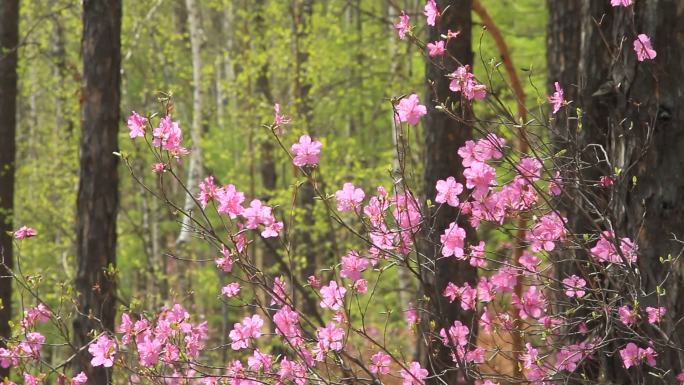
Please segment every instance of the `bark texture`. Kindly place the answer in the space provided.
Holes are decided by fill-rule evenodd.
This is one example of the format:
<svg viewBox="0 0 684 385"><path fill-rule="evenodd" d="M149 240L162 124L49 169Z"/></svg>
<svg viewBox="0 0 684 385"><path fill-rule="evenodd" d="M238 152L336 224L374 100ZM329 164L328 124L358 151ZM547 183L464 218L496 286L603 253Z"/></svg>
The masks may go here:
<svg viewBox="0 0 684 385"><path fill-rule="evenodd" d="M472 329L476 328L471 311L464 312L440 294L449 281L462 285L467 281L474 287L478 271L467 262L457 261L453 258L441 258L440 236L448 225L459 217L456 209L444 204L438 211L429 212L431 228L426 244L421 268L426 296L429 300L422 324L422 337L425 341L421 361L431 375L442 374L446 369L455 367L449 349L439 341L438 333L441 328L447 328L458 320ZM461 161L456 150L472 137L472 127L469 123L472 113L466 101L461 101L458 95L449 90L449 80L446 75L454 71L459 65L450 60L444 60L445 69L431 62L427 64L427 92L426 103L428 110L425 122L425 165L424 178L426 198L433 200L436 195L435 185L438 180L453 176L464 185ZM440 40L440 34L446 34L448 29L462 31L458 39L451 39L447 47L448 53L464 64L472 64L471 29L472 24L471 15L472 2L468 0L437 0L438 8L443 11L436 27L430 27L427 41ZM448 100L454 113L462 119L455 121L434 107ZM459 372L452 370L443 375L442 380L450 384L458 383ZM465 229L471 241L475 231L461 218L458 225ZM439 379L433 378L428 383L442 383Z"/></svg>
<svg viewBox="0 0 684 385"><path fill-rule="evenodd" d="M597 204L592 208L577 200L567 203L568 218L579 218L569 222L573 232L581 233L612 228L618 237L631 237L639 246L638 267L645 292L636 294L641 306L665 306L669 310L660 328L669 336L669 348L661 347L657 362L659 368L670 371L661 379L641 371L625 371L616 354L609 352L599 361L595 375L606 383L624 384L659 383L675 383L674 376L681 371L684 364L684 330L681 325L684 314L684 259L661 263L660 257L681 254L682 244L673 239L684 237L684 176L681 159L684 148L684 110L678 107L684 104L684 16L684 0L639 0L629 7L611 7L609 2L582 0L550 0L549 4L551 19L549 30L549 88L555 80L563 82L575 106L582 109L581 125L556 123L561 128L555 131L555 143L583 166L573 169L579 184ZM632 44L639 33L648 34L658 55L654 60L638 61ZM608 192L599 191L595 183L600 175L612 175L617 170L615 187ZM591 144L599 144L605 151L607 158ZM655 294L658 286L667 293L661 297Z"/></svg>
<svg viewBox="0 0 684 385"><path fill-rule="evenodd" d="M84 0L83 5L83 29L82 46L83 68L82 107L82 130L80 144L80 173L77 203L77 242L76 246L77 264L76 288L78 292L78 313L73 322L75 347L86 346L92 339L91 331L113 331L116 311L116 284L115 277L107 273L108 267L116 265L116 219L119 202L118 191L118 158L112 154L118 150L117 133L119 124L120 84L120 58L121 0ZM74 372L85 371L91 384L103 385L111 382L111 370L102 367L94 368L90 365L91 357L86 348L78 353L74 363Z"/></svg>
<svg viewBox="0 0 684 385"><path fill-rule="evenodd" d="M11 337L11 330L9 322L12 318L12 279L7 277L13 265L13 244L12 237L7 233L13 231L13 209L16 148L15 144L16 122L18 25L19 21L19 0L0 0L0 7L0 262L0 277L5 277L0 279L0 338L5 339ZM0 368L0 378L6 377L9 373L9 369ZM2 340L0 346L5 346Z"/></svg>

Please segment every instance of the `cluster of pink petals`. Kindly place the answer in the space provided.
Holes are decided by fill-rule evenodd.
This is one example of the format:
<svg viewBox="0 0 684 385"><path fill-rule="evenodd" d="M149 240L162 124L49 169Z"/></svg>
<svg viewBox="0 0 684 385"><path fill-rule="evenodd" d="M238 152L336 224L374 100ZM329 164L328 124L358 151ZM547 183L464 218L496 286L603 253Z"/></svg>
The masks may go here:
<svg viewBox="0 0 684 385"><path fill-rule="evenodd" d="M458 207L460 203L459 199L459 195L463 192L463 185L457 182L454 177L450 176L445 180L441 180L437 181L436 186L437 194L434 202L441 203L445 203L453 207Z"/></svg>
<svg viewBox="0 0 684 385"><path fill-rule="evenodd" d="M633 243L631 239L625 237L619 240L620 244L619 251L614 244L618 241L612 231L606 230L601 235L595 246L590 251L591 256L598 261L618 264L631 263L635 263L637 260L637 246Z"/></svg>
<svg viewBox="0 0 684 385"><path fill-rule="evenodd" d="M145 133L145 127L148 121L146 118L133 111L129 117L127 121L127 125L129 129L129 135L131 139L138 137L144 137Z"/></svg>
<svg viewBox="0 0 684 385"><path fill-rule="evenodd" d="M403 380L402 385L424 385L425 383L424 379L429 375L427 369L422 368L420 364L414 361L409 364L407 369L401 369L400 374Z"/></svg>
<svg viewBox="0 0 684 385"><path fill-rule="evenodd" d="M451 222L440 237L440 241L442 244L442 255L446 257L453 256L459 259L465 259L464 246L464 242L466 237L466 233L464 229L458 226L457 222Z"/></svg>
<svg viewBox="0 0 684 385"><path fill-rule="evenodd" d="M22 227L15 231L14 234L14 238L18 240L21 240L27 238L33 237L37 235L37 231L34 229L26 226L22 226Z"/></svg>
<svg viewBox="0 0 684 385"><path fill-rule="evenodd" d="M651 60L656 58L657 54L653 48L650 39L647 35L643 34L639 34L635 40L633 44L637 57L637 61Z"/></svg>
<svg viewBox="0 0 684 385"><path fill-rule="evenodd" d="M444 55L446 51L446 45L445 41L441 40L436 41L432 42L426 44L426 48L428 49L428 55L431 57L435 57Z"/></svg>
<svg viewBox="0 0 684 385"><path fill-rule="evenodd" d="M556 114L565 103L564 94L563 90L560 85L558 81L554 83L555 91L552 96L548 97L549 102L552 104L553 108L552 114Z"/></svg>
<svg viewBox="0 0 684 385"><path fill-rule="evenodd" d="M527 238L531 243L532 250L536 252L541 250L550 251L555 250L555 242L564 239L566 234L565 223L568 221L554 212L552 212L540 218L527 234Z"/></svg>
<svg viewBox="0 0 684 385"><path fill-rule="evenodd" d="M631 5L633 0L611 0L611 5L614 7L621 6L626 7L630 5Z"/></svg>
<svg viewBox="0 0 684 385"><path fill-rule="evenodd" d="M398 22L394 24L394 26L398 33L400 39L405 39L407 33L409 32L410 28L410 19L408 15L403 11L402 11Z"/></svg>
<svg viewBox="0 0 684 385"><path fill-rule="evenodd" d="M468 100L480 100L486 98L486 86L477 82L474 75L470 71L470 66L468 65L458 67L453 73L448 76L452 79L449 86L450 90L454 92L462 92L463 96Z"/></svg>
<svg viewBox="0 0 684 385"><path fill-rule="evenodd" d="M96 341L96 342L89 345L88 350L93 357L90 364L94 367L101 366L112 368L117 351L117 346L116 341L103 334Z"/></svg>
<svg viewBox="0 0 684 385"><path fill-rule="evenodd" d="M439 10L435 1L436 0L428 0L424 8L424 15L426 16L427 20L427 24L434 27L436 25L436 21L439 16Z"/></svg>
<svg viewBox="0 0 684 385"><path fill-rule="evenodd" d="M255 314L250 317L245 317L240 323L235 323L233 329L230 331L229 336L231 340L231 348L234 350L239 350L243 348L248 348L250 340L259 338L261 335L261 328L263 327L264 323L259 315Z"/></svg>
<svg viewBox="0 0 684 385"><path fill-rule="evenodd" d="M313 141L309 135L302 135L299 139L298 143L294 143L291 147L291 150L294 155L293 162L294 165L300 167L317 165L319 161L322 144L320 141Z"/></svg>
<svg viewBox="0 0 684 385"><path fill-rule="evenodd" d="M585 295L586 281L582 278L581 278L576 275L573 275L569 277L561 280L565 287L565 294L569 297L575 297L579 298Z"/></svg>
<svg viewBox="0 0 684 385"><path fill-rule="evenodd" d="M174 156L185 155L189 153L189 150L181 146L182 142L182 132L177 121L173 121L171 117L168 115L160 119L159 125L153 130L153 145L168 151Z"/></svg>
<svg viewBox="0 0 684 385"><path fill-rule="evenodd" d="M399 122L406 122L413 125L417 125L421 117L427 114L427 108L421 104L418 95L412 94L407 97L402 98L396 106L396 114Z"/></svg>
<svg viewBox="0 0 684 385"><path fill-rule="evenodd" d="M343 286L339 286L336 281L330 281L327 286L323 286L320 290L322 301L321 299L320 306L323 308L329 308L332 310L339 310L344 304L344 297L347 290Z"/></svg>
<svg viewBox="0 0 684 385"><path fill-rule="evenodd" d="M335 193L337 204L337 210L342 212L347 211L355 211L357 207L359 207L365 197L365 194L363 190L355 187L352 183L344 183L343 188Z"/></svg>
<svg viewBox="0 0 684 385"><path fill-rule="evenodd" d="M652 347L642 348L632 342L630 342L622 349L619 352L625 368L628 369L633 366L638 366L645 360L649 365L654 366L656 365L656 360L657 354Z"/></svg>
<svg viewBox="0 0 684 385"><path fill-rule="evenodd" d="M284 134L284 130L282 126L289 124L292 120L290 118L282 114L281 115L280 105L277 103L275 103L273 108L274 110L274 120L272 124L278 135Z"/></svg>

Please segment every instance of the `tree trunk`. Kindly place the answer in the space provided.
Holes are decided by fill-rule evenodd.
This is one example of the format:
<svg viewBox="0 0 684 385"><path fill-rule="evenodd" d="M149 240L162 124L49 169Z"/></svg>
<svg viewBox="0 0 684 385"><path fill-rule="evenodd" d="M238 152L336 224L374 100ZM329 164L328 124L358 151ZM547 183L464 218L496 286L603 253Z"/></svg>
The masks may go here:
<svg viewBox="0 0 684 385"><path fill-rule="evenodd" d="M7 278L13 265L13 241L10 233L13 229L13 204L16 148L15 144L16 122L18 24L19 26L19 0L0 0L0 139L0 194L0 262L0 332L0 338L5 339L11 337L11 329L9 323L12 318L12 278ZM9 375L9 369L0 368L0 379ZM2 340L0 346L6 346Z"/></svg>
<svg viewBox="0 0 684 385"><path fill-rule="evenodd" d="M433 374L442 374L446 369L455 367L450 354L451 350L439 341L438 333L441 328L447 328L457 320L470 327L474 336L476 327L473 311L463 312L457 304L451 304L441 294L448 281L461 285L468 281L474 288L477 278L477 270L467 262L458 261L453 258L441 258L440 245L440 236L449 223L459 218L457 209L443 204L439 211L432 210L428 214L434 221L433 231L429 235L423 250L424 254L421 269L423 277L425 294L429 299L426 312L421 323L423 338L428 342L428 346L421 346L423 365ZM466 101L461 102L449 88L449 80L446 75L454 71L458 65L451 60L444 60L446 71L430 61L427 66L427 101L428 112L425 123L425 169L424 173L425 197L434 201L437 181L452 176L463 183L461 160L456 150L472 137L472 127L467 123L472 117L472 113ZM428 41L440 40L440 34L446 34L448 29L461 31L461 35L455 39L451 39L447 47L448 53L464 64L472 64L473 55L471 45L471 0L446 0L437 2L439 9L443 11L437 26L428 29ZM458 116L463 118L463 122L454 121L434 107L448 99L456 100L453 112ZM450 384L458 383L459 372L451 370L442 376L442 380ZM460 215L459 226L465 229L468 234L469 243L473 241L475 232ZM438 379L434 378L427 383L436 384L443 383ZM434 322L434 329L430 326Z"/></svg>
<svg viewBox="0 0 684 385"><path fill-rule="evenodd" d="M679 255L683 245L672 238L684 236L684 174L681 169L681 155L684 150L684 110L678 107L684 104L684 84L680 81L684 76L684 41L683 37L684 0L655 0L639 1L629 7L611 7L609 3L584 0L569 1L549 1L552 17L567 18L559 13L568 6L579 16L570 18L579 20L579 28L569 19L563 27L551 25L549 39L549 73L559 81L578 82L575 105L582 109L582 130L569 126L559 142L570 143L570 153L587 162L592 167L576 172L584 188L597 198L596 202L603 218L597 222L601 229L613 228L617 237L630 237L639 245L638 265L643 293L636 298L641 306L665 306L668 310L661 327L673 346L684 347L684 332L680 324L684 314L684 260L680 258L670 262L660 263L660 257ZM684 355L673 348L658 349L658 368L671 371L662 380L647 374L646 370L637 373L625 370L616 354L602 361L597 373L608 381L620 384L653 383L675 383L674 376L682 370ZM656 59L638 62L632 43L640 32L650 36L657 54ZM615 186L608 193L595 187L598 176L612 174L618 169ZM586 232L590 219L581 219L569 223L575 233ZM592 147L585 147L593 143L604 146L608 160L598 159ZM658 297L654 292L661 283L666 295ZM585 206L583 211L596 218L599 214ZM567 84L565 88L572 91L572 84Z"/></svg>
<svg viewBox="0 0 684 385"><path fill-rule="evenodd" d="M113 330L116 311L116 278L107 271L116 265L116 219L119 201L118 192L118 158L112 154L118 150L117 133L119 128L121 0L100 1L94 0L83 0L83 31L82 46L83 68L82 109L82 130L80 144L80 174L77 201L77 242L76 247L77 265L76 288L78 292L78 314L73 322L74 343L77 348L87 345L91 340L90 330ZM111 382L111 369L90 367L91 357L87 349L81 349L74 362L74 372L85 371L91 384L103 385Z"/></svg>
<svg viewBox="0 0 684 385"><path fill-rule="evenodd" d="M202 65L200 49L201 45L199 9L199 3L195 0L186 0L186 5L190 35L192 63L193 83L193 114L192 125L190 129L190 135L192 140L186 187L190 193L185 195L184 210L187 215L183 217L181 229L179 236L176 242L178 245L189 240L191 233L190 229L191 225L190 215L192 215L195 205L195 201L192 195L196 195L201 174L201 158L200 143L202 119L202 81L201 77Z"/></svg>

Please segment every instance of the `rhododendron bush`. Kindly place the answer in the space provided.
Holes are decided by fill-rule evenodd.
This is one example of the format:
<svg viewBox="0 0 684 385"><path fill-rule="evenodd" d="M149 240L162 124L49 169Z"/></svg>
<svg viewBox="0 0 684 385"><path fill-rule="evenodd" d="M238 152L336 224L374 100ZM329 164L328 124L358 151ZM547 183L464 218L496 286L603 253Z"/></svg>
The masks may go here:
<svg viewBox="0 0 684 385"><path fill-rule="evenodd" d="M365 181L352 178L337 187L322 182L319 169L329 166L324 139L303 131L275 104L273 122L264 126L302 181L291 186L292 206L273 205L234 182L206 174L197 186L186 186L179 170L190 151L183 138L183 124L174 118L168 105L161 105L161 112L131 113L127 121L129 136L150 151L146 159L119 153L136 181L173 210L189 217L187 230L213 251L213 260L187 260L181 255L168 256L190 263L210 263L229 279L215 290L216 296L240 316L232 325L213 325L183 300L155 309L132 307L122 312L115 331L94 332L88 347L92 366L114 367L114 383L150 384L274 384L399 383L416 385L438 380L446 373L433 371L431 351L424 362L403 350L404 342L388 332L387 322L393 313L404 318L400 338L413 338L425 347L435 342L449 349L451 371L457 371L463 381L487 385L510 383L553 384L582 381L600 360L615 359L636 378L655 377L666 383L675 377L684 384L684 374L668 372L659 365L659 354L683 350L666 330L684 325L659 304L664 291L645 292L644 273L636 267L641 254L635 234L619 234L601 212L589 213L596 231L574 234L559 203L578 188L573 157L554 152L541 137L526 134L525 126L544 126L573 101L565 100L562 84L557 83L543 108L550 118L539 117L523 124L503 115L498 123L476 121L477 136L454 150L459 155L463 172L436 182L436 196L424 196L405 165L383 185L364 190ZM69 362L57 363L45 361L46 349L69 348L69 332L61 307L48 307L42 293L34 291L27 277L14 276L24 291L25 310L14 339L0 351L0 366L17 368L27 385L49 380L84 385L87 375L67 371ZM386 285L386 277L402 269L420 289L424 274L434 274L434 261L425 256L425 246L435 229L428 208L456 207L458 214L439 234L439 258L468 262L480 271L477 283L451 281L436 289L454 307L475 313L470 322L456 321L444 328L432 322L430 296L417 297L412 303L385 303L377 288ZM305 183L311 186L335 228L348 233L359 246L335 257L332 263L310 276L302 276L295 251L296 198ZM497 100L484 79L477 79L467 64L448 75L452 96L466 105L496 111ZM428 111L418 95L409 90L384 107L393 112L398 132L405 132L420 124ZM460 38L455 31L440 41L424 43L413 34L412 18L403 13L395 25L399 37L428 50L427 60L453 60L443 55L446 40ZM256 262L259 241L274 246L279 274L268 271ZM639 34L633 46L639 61L658 60L647 35ZM188 211L166 191L171 183L188 192L196 190L193 210ZM40 325L52 322L64 346L48 346ZM40 234L26 226L13 233L18 243L39 242ZM436 25L441 12L431 0L427 1L423 23ZM592 188L609 191L615 187L612 174L591 182ZM511 370L493 370L489 363L499 360L511 363ZM442 112L457 120L449 101L440 101ZM660 262L668 269L680 255L670 255ZM138 170L155 175L154 183L145 183ZM614 6L630 6L630 1L611 1ZM525 141L530 150L521 152L517 143ZM594 204L592 193L578 197ZM566 265L575 273L564 275Z"/></svg>

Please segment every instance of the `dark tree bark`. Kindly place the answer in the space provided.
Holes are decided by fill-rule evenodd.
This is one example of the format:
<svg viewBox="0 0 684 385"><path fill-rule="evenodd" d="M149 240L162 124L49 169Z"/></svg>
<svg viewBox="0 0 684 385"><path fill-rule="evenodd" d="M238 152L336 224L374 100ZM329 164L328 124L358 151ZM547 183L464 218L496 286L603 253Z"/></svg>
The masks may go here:
<svg viewBox="0 0 684 385"><path fill-rule="evenodd" d="M114 330L116 278L107 272L108 268L116 265L116 219L119 201L118 192L118 158L112 153L118 150L117 134L119 122L120 86L120 56L121 0L84 0L83 5L83 29L82 46L83 68L82 107L82 130L80 144L80 173L77 203L77 267L76 286L78 293L79 314L73 322L75 347L82 347L92 340L91 331ZM78 354L74 364L76 372L84 369L89 379L89 384L106 384L111 382L111 370L102 367L92 368L89 362L91 358L86 348Z"/></svg>
<svg viewBox="0 0 684 385"><path fill-rule="evenodd" d="M445 370L455 366L450 355L451 351L438 340L438 333L441 328L447 328L458 320L472 329L476 327L472 311L464 312L440 294L449 281L462 285L466 281L474 287L477 277L477 270L467 262L457 261L453 258L441 258L440 236L450 223L459 218L458 210L447 205L442 205L437 212L434 207L428 214L432 220L432 230L423 249L422 272L425 294L429 299L422 322L422 338L429 343L422 347L421 361L431 374L440 374ZM424 173L425 197L434 201L436 181L452 176L464 184L461 161L456 150L472 137L472 126L468 123L473 115L467 101L460 100L458 95L449 90L449 80L446 75L454 71L459 65L450 60L444 60L445 69L430 61L427 66L427 100L428 113L425 122L425 169ZM443 11L436 28L429 28L428 41L440 40L440 34L446 34L448 29L462 31L457 39L451 39L447 47L448 53L464 64L472 64L473 56L471 44L471 0L437 0L438 8ZM457 122L435 107L448 100L453 103L452 112L463 119ZM449 384L458 383L459 372L450 371L441 378ZM471 243L475 232L461 216L457 224L467 231ZM441 384L441 380L434 378L427 383Z"/></svg>
<svg viewBox="0 0 684 385"><path fill-rule="evenodd" d="M13 244L12 237L8 233L13 230L13 208L15 165L16 149L15 145L16 123L17 73L17 61L19 10L19 0L0 0L0 262L0 277L5 277L0 279L0 339L0 346L4 346L4 339L11 337L11 329L9 323L12 317L12 278L7 278L13 265ZM0 379L9 375L9 369L0 368Z"/></svg>
<svg viewBox="0 0 684 385"><path fill-rule="evenodd" d="M654 0L638 1L630 7L611 7L609 2L584 0L550 0L549 59L549 82L562 81L575 103L582 111L581 130L571 124L556 132L556 142L588 167L574 170L579 183L595 200L600 214L578 201L568 203L569 218L578 216L568 224L576 234L613 227L617 237L631 237L639 246L638 266L644 290L637 298L641 307L664 306L669 310L660 328L670 337L670 344L681 349L684 345L682 322L684 315L684 259L661 263L659 257L678 256L683 246L672 238L684 238L684 173L682 169L681 155L684 150L684 89L684 38L684 0ZM661 380L645 372L624 371L619 357L606 351L595 374L608 383L625 384L648 383L675 383L674 376L681 371L684 355L675 348L659 347L658 368L671 371ZM656 59L638 62L632 43L640 33L648 34L657 52ZM611 175L616 169L620 171L610 192L602 192L594 185L599 175ZM604 161L589 144L599 144L605 149L608 159ZM667 294L659 297L654 293L660 284Z"/></svg>

